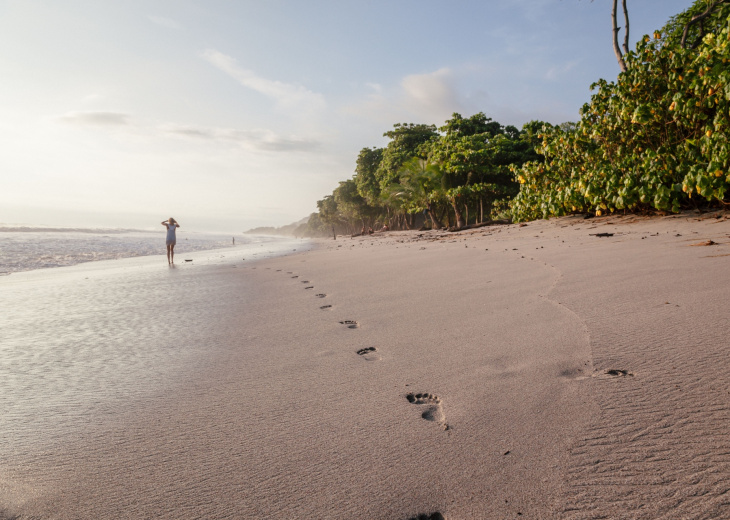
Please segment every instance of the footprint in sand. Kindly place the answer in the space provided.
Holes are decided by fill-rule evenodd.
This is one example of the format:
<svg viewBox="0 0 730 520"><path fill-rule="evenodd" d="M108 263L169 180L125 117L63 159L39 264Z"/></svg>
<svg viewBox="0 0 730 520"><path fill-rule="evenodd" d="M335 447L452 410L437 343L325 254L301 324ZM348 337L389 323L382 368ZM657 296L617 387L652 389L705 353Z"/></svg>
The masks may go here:
<svg viewBox="0 0 730 520"><path fill-rule="evenodd" d="M332 305L324 305L319 307L321 308L319 309L323 310L327 310L332 308Z"/></svg>
<svg viewBox="0 0 730 520"><path fill-rule="evenodd" d="M301 283L305 284L307 283L311 283L307 280L303 280L305 281L301 281Z"/></svg>
<svg viewBox="0 0 730 520"><path fill-rule="evenodd" d="M321 294L316 294L316 297L321 298L327 297L326 296L326 294L320 293Z"/></svg>
<svg viewBox="0 0 730 520"><path fill-rule="evenodd" d="M377 361L382 358L377 354L377 349L374 347L367 347L359 350L356 353L360 356L367 361Z"/></svg>
<svg viewBox="0 0 730 520"><path fill-rule="evenodd" d="M357 321L351 320L344 320L339 322L339 323L344 325L348 328L353 329L359 328L359 324Z"/></svg>
<svg viewBox="0 0 730 520"><path fill-rule="evenodd" d="M563 370L559 374L559 376L568 380L573 380L578 381L587 379L591 376L585 374L584 369L577 367L567 368Z"/></svg>
<svg viewBox="0 0 730 520"><path fill-rule="evenodd" d="M427 514L420 514L416 516L410 518L407 520L445 520L445 517L439 512L433 512L435 513Z"/></svg>
<svg viewBox="0 0 730 520"><path fill-rule="evenodd" d="M304 290L308 289L312 289L315 287L313 286L308 286L304 288L306 289Z"/></svg>
<svg viewBox="0 0 730 520"><path fill-rule="evenodd" d="M422 418L429 421L436 422L441 425L442 425L444 430L448 430L449 427L445 420L445 416L443 412L443 408L440 400L437 396L427 393L410 393L406 395L407 400L412 404L424 406L424 409L421 414Z"/></svg>
<svg viewBox="0 0 730 520"><path fill-rule="evenodd" d="M294 279L298 278L298 275L295 275L291 277Z"/></svg>
<svg viewBox="0 0 730 520"><path fill-rule="evenodd" d="M610 376L619 377L634 376L634 374L626 370L620 369L609 369L607 370L606 370L605 374Z"/></svg>

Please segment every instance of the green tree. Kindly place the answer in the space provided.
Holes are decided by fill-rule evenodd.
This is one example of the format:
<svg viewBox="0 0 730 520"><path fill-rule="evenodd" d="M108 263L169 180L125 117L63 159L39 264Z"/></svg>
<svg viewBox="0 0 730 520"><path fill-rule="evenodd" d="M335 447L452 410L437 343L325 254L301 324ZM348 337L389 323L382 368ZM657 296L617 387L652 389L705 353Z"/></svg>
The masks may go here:
<svg viewBox="0 0 730 520"><path fill-rule="evenodd" d="M730 151L726 142L730 131L730 50L727 6L717 4L703 22L705 33L698 45L683 45L680 33L697 12L706 12L708 3L704 0L698 0L691 8L673 18L667 26L668 33L655 32L652 38L646 35L637 45L635 51L625 54L627 70L619 75L616 82L601 80L592 86L598 90L581 110L581 119L573 132L555 128L544 131L541 148L547 160L528 164L514 170L522 187L512 206L514 217L523 220L580 211L591 211L599 215L616 210L650 208L665 211L678 211L682 206L698 201L724 201L730 185Z"/></svg>
<svg viewBox="0 0 730 520"><path fill-rule="evenodd" d="M377 172L382 162L384 149L380 148L363 148L357 157L355 173L354 177L358 192L366 201L370 206L377 206L380 202L380 197L381 187L378 179Z"/></svg>
<svg viewBox="0 0 730 520"><path fill-rule="evenodd" d="M444 133L440 138L431 141L428 156L430 161L439 165L442 172L442 186L444 195L451 205L454 213L457 228L465 226L469 219L469 207L476 207L479 211L479 219L483 220L485 206L489 215L493 202L517 194L518 188L510 169L511 165L537 159L530 136L523 138L524 134L512 126L505 127L487 117L481 112L466 119L456 113L439 129Z"/></svg>
<svg viewBox="0 0 730 520"><path fill-rule="evenodd" d="M354 179L350 179L345 181L341 181L338 186L333 192L333 198L337 205L337 211L340 221L346 225L352 233L362 226L367 227L371 226L374 218L377 213L377 209L369 205L365 199L358 193L357 186Z"/></svg>
<svg viewBox="0 0 730 520"><path fill-rule="evenodd" d="M436 212L436 206L439 199L443 196L442 185L442 173L436 165L416 157L405 163L399 172L399 183L393 183L383 192L391 205L396 204L404 211L410 213L416 213L426 210L432 222L433 229L439 229L443 226Z"/></svg>
<svg viewBox="0 0 730 520"><path fill-rule="evenodd" d="M434 125L403 123L394 124L394 129L382 135L391 139L383 151L382 159L376 174L382 190L398 180L398 173L403 165L414 157L424 158L421 149L422 145L439 136Z"/></svg>

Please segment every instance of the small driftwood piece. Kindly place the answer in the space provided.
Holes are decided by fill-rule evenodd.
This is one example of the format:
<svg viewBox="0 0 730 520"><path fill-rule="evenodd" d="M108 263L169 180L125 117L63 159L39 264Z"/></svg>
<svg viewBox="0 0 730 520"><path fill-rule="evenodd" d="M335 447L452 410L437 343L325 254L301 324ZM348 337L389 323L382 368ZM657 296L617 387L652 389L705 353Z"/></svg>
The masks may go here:
<svg viewBox="0 0 730 520"><path fill-rule="evenodd" d="M449 232L457 232L472 229L494 225L507 225L513 223L508 219L502 219L498 220L492 220L460 227L450 227L446 230Z"/></svg>
<svg viewBox="0 0 730 520"><path fill-rule="evenodd" d="M611 233L603 232L601 233L589 234L589 236L604 237L610 237L614 235L614 233Z"/></svg>

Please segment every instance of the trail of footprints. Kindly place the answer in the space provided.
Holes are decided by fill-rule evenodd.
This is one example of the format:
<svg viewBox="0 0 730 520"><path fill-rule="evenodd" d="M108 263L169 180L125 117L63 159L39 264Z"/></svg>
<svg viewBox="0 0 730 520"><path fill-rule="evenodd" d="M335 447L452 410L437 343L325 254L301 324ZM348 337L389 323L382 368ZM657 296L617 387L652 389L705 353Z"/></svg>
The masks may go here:
<svg viewBox="0 0 730 520"><path fill-rule="evenodd" d="M445 431L449 431L450 427L446 421L441 399L436 395L429 393L418 393L412 392L406 394L406 398L409 403L418 407L421 414L421 418L427 421L436 423ZM366 361L376 361L381 359L376 347L366 347L358 349L355 353ZM635 376L632 372L623 369L606 369L601 376L606 377L619 378ZM429 514L419 514L407 520L446 520L440 512L434 512ZM361 326L356 320L342 320L338 323L350 329L356 329ZM318 307L322 310L330 310L333 306L329 303ZM316 293L315 298L326 298L326 293ZM299 277L291 272L287 272L293 280ZM304 284L309 284L310 280L300 280ZM313 285L304 287L306 289L314 289Z"/></svg>
<svg viewBox="0 0 730 520"><path fill-rule="evenodd" d="M438 396L428 393L409 393L405 396L409 403L419 406L422 419L439 424L444 431L451 429L446 421L441 400ZM365 347L356 351L356 354L366 361L379 361L381 358L376 347ZM409 518L409 520L445 520L445 517L439 512L434 512L429 514L422 514ZM361 325L355 320L345 319L338 323L350 329L358 329ZM333 306L329 303L318 307L322 310L330 310ZM328 296L324 293L317 293L314 297L321 298ZM292 272L286 272L293 279L300 278ZM309 284L310 280L300 280L302 284ZM304 289L314 289L313 285L304 287Z"/></svg>
<svg viewBox="0 0 730 520"><path fill-rule="evenodd" d="M429 393L408 393L406 397L409 403L416 405L421 407L421 417L425 420L439 424L445 431L450 429L446 422L442 404L439 397ZM376 347L365 347L356 351L356 354L366 361L376 361L381 359ZM358 329L361 325L355 320L346 319L338 322L350 329ZM443 518L438 512L431 515L420 515L416 518ZM320 310L328 310L334 307L330 304L320 306ZM290 271L285 272L293 279L297 279L299 276ZM328 295L324 293L319 293L314 296L320 298L324 298ZM309 284L310 280L299 280L303 284ZM313 289L315 286L308 286L304 289Z"/></svg>

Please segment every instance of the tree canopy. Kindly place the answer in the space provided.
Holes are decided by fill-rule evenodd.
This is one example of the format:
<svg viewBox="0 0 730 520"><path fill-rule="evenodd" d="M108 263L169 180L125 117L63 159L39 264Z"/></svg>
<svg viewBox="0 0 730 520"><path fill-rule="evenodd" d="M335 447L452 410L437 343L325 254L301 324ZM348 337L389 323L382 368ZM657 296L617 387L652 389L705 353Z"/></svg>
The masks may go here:
<svg viewBox="0 0 730 520"><path fill-rule="evenodd" d="M362 148L356 160L355 175L318 202L318 218L309 220L319 229L326 225L353 232L361 228L386 224L392 229L426 225L459 227L499 216L519 221L583 212L599 215L617 211L675 211L700 204L727 204L730 191L729 152L730 117L730 0L697 0L688 9L671 18L663 28L643 37L631 52L625 43L621 57L626 66L613 83L602 79L592 85L593 95L580 111L580 120L556 125L532 120L520 128L500 124L480 112L468 117L455 113L443 125L399 123L383 134L390 139L384 148Z"/></svg>

